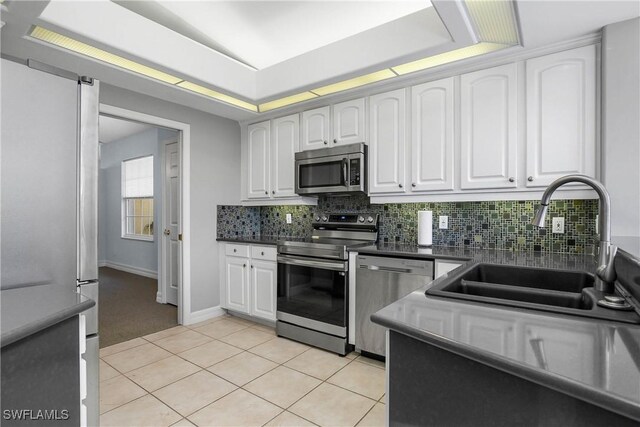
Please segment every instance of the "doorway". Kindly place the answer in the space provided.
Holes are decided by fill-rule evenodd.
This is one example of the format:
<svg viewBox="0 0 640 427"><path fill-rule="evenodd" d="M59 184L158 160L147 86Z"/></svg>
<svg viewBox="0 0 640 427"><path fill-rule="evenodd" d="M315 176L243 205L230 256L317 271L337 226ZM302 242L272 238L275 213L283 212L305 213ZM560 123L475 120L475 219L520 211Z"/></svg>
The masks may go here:
<svg viewBox="0 0 640 427"><path fill-rule="evenodd" d="M181 191L180 178L182 130L175 129L101 112L100 119L99 254L100 305L99 312L99 330L102 348L166 329L182 323L180 302L181 262Z"/></svg>

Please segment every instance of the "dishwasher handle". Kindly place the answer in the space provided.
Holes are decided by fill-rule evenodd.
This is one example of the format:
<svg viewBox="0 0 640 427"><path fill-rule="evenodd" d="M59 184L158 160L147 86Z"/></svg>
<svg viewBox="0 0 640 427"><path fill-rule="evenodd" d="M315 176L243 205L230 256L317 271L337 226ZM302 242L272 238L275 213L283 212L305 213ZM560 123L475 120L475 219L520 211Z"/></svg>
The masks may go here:
<svg viewBox="0 0 640 427"><path fill-rule="evenodd" d="M408 273L408 274L413 272L416 271L411 269L405 268L398 268L385 266L369 265L360 265L361 270L362 269L366 269L374 271L390 272L397 273Z"/></svg>

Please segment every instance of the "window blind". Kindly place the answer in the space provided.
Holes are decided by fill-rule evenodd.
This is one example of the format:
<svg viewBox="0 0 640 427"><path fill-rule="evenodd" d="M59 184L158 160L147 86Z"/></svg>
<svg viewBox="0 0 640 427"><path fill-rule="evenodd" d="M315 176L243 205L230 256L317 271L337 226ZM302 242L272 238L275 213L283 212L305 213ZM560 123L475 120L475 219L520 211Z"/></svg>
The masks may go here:
<svg viewBox="0 0 640 427"><path fill-rule="evenodd" d="M124 172L123 198L138 198L153 197L153 156L146 157L123 161L123 168Z"/></svg>

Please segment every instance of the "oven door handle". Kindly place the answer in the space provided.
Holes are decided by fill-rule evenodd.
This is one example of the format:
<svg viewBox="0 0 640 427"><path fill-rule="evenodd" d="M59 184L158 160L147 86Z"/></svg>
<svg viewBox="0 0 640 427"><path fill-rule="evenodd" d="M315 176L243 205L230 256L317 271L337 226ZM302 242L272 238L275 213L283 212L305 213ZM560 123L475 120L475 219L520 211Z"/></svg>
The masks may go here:
<svg viewBox="0 0 640 427"><path fill-rule="evenodd" d="M278 264L283 264L303 266L336 271L348 271L348 264L345 262L321 261L295 257L289 256L278 255L277 260Z"/></svg>

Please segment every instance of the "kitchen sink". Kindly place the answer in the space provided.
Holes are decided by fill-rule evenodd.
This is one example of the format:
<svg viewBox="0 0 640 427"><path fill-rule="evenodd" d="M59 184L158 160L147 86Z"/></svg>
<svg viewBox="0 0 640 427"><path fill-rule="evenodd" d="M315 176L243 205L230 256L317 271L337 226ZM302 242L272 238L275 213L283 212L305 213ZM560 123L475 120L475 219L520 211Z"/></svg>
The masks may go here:
<svg viewBox="0 0 640 427"><path fill-rule="evenodd" d="M452 274L426 291L428 295L539 310L632 323L640 323L640 318L635 312L610 310L597 305L597 301L605 296L594 288L595 276L585 272L479 263L471 265Z"/></svg>

